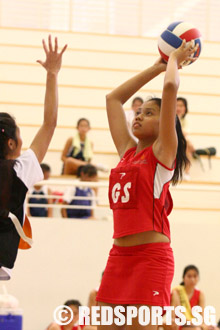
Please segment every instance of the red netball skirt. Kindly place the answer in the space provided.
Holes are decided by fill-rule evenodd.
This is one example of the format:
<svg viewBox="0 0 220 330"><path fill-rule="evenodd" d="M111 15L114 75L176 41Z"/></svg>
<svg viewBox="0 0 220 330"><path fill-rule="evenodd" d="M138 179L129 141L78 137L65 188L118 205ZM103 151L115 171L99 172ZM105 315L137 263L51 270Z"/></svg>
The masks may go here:
<svg viewBox="0 0 220 330"><path fill-rule="evenodd" d="M152 243L128 247L124 247L113 245L112 249L111 249L100 287L96 299L97 301L114 304L139 304L153 306L170 306L171 287L174 271L174 260L172 248L170 247L170 243L160 242L162 243Z"/></svg>

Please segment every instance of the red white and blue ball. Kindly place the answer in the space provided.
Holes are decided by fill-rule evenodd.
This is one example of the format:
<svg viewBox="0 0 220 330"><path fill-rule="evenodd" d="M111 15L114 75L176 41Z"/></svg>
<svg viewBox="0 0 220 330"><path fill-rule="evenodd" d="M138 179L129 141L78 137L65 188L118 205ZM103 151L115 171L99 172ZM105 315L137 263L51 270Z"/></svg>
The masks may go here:
<svg viewBox="0 0 220 330"><path fill-rule="evenodd" d="M201 34L199 30L194 27L191 23L183 22L175 22L171 24L167 27L167 28L160 36L158 40L158 47L160 54L165 61L167 62L172 51L173 51L181 46L183 40L185 39L187 44L191 41L193 41L193 43L194 47L197 43L199 45L197 51L190 57L194 58L198 58L201 52L202 43L201 38ZM192 61L186 61L181 65L188 65L192 63Z"/></svg>

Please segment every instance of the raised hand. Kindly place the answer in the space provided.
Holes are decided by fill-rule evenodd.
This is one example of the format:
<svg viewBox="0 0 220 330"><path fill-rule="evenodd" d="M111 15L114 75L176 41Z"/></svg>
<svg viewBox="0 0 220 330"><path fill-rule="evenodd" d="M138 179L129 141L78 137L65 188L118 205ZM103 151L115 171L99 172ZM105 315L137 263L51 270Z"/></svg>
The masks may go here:
<svg viewBox="0 0 220 330"><path fill-rule="evenodd" d="M193 46L193 41L191 41L187 46L186 44L186 40L184 39L180 47L171 53L170 57L176 58L178 66L180 69L182 65L184 62L191 61L195 62L196 58L192 58L192 56L196 51L198 48L198 44L195 46Z"/></svg>
<svg viewBox="0 0 220 330"><path fill-rule="evenodd" d="M62 49L60 53L58 53L58 43L57 36L55 39L54 46L53 48L51 37L51 35L49 35L48 40L48 46L46 43L44 39L42 41L44 50L46 55L46 59L45 62L41 61L42 60L37 60L37 62L43 66L49 74L50 73L57 74L59 71L61 67L62 61L62 56L65 51L67 47L67 45L65 45Z"/></svg>
<svg viewBox="0 0 220 330"><path fill-rule="evenodd" d="M155 63L154 62L154 66L158 66L156 67L160 68L160 70L161 72L166 71L167 64L163 59L162 57L159 57Z"/></svg>

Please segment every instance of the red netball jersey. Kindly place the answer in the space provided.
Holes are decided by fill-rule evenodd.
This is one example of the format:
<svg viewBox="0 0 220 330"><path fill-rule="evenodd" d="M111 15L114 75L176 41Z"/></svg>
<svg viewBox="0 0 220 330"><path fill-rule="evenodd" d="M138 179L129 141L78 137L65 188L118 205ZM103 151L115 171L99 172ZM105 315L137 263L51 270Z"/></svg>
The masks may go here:
<svg viewBox="0 0 220 330"><path fill-rule="evenodd" d="M194 288L194 292L193 295L190 300L190 304L192 308L193 307L199 305L200 291L201 290L195 289Z"/></svg>
<svg viewBox="0 0 220 330"><path fill-rule="evenodd" d="M146 231L155 231L165 234L170 240L170 233L169 222L167 217L171 211L173 205L171 196L169 192L169 182L173 176L174 170L168 168L157 160L153 153L152 146L146 148L135 155L136 147L129 149L119 163L116 168L111 171L109 189L109 196L110 206L113 211L114 221L114 233L113 238L117 238Z"/></svg>

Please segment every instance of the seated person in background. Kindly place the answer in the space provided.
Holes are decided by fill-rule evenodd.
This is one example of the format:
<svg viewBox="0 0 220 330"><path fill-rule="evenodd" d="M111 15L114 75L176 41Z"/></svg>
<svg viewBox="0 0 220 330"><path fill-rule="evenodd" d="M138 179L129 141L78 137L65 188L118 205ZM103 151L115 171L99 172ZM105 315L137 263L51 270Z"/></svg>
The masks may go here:
<svg viewBox="0 0 220 330"><path fill-rule="evenodd" d="M100 283L99 284L95 289L94 289L90 292L88 302L88 307L91 308L93 306L97 306L96 299L97 294L99 289ZM104 270L101 275L101 279L102 279L104 272Z"/></svg>
<svg viewBox="0 0 220 330"><path fill-rule="evenodd" d="M79 315L79 306L81 306L81 303L77 300L69 300L65 302L64 305L70 307L73 312L74 317L73 318L73 319L69 324L65 325L58 325L57 323L53 323L49 325L46 330L79 330L84 329L86 330L84 326L82 325L78 325ZM66 309L62 316L63 317L67 318L71 318L71 312Z"/></svg>
<svg viewBox="0 0 220 330"><path fill-rule="evenodd" d="M95 194L94 189L92 189L88 187L73 187L67 189L63 196L63 204L65 205L88 206L92 206L96 203L95 202L94 200L89 200L81 199L83 200L78 199L74 199L74 197L95 197ZM82 219L91 218L95 215L92 209L70 209L66 208L61 210L62 215L63 217L74 218L80 218ZM89 165L82 166L79 176L80 176L80 181L85 181L94 182L98 181L97 170L93 165L87 164Z"/></svg>
<svg viewBox="0 0 220 330"><path fill-rule="evenodd" d="M183 306L187 309L185 315L187 321L191 321L193 317L192 314L192 310L191 310L193 306L198 306L202 307L203 312L204 311L205 303L205 299L204 295L201 291L196 288L196 286L199 280L199 271L197 267L193 265L190 265L184 268L183 275L183 280L179 286L175 287L172 291L171 302L171 306L177 307L178 306ZM184 330L191 330L189 329L198 330L212 330L217 329L216 326L208 326L203 324L200 326L182 326L181 329ZM178 326L175 327L178 329Z"/></svg>
<svg viewBox="0 0 220 330"><path fill-rule="evenodd" d="M127 122L129 130L130 133L135 140L137 140L136 136L135 138L132 132L132 123L135 116L138 110L139 110L143 103L144 102L142 98L140 97L136 97L132 100L131 109L131 110L125 112Z"/></svg>
<svg viewBox="0 0 220 330"><path fill-rule="evenodd" d="M61 156L61 159L64 163L62 174L67 175L76 175L79 168L80 167L90 163L93 156L93 146L92 142L88 138L87 134L90 129L90 124L89 120L85 118L80 118L77 123L77 133L73 138L71 137L67 140ZM102 164L96 164L95 167L99 170L104 172L108 172L108 168Z"/></svg>
<svg viewBox="0 0 220 330"><path fill-rule="evenodd" d="M31 189L29 190L29 194L34 195L42 195L42 197L31 197L28 199L28 203L33 204L52 204L52 199L50 198L45 198L44 195L51 195L51 190L45 185L36 185ZM28 207L27 212L28 216L41 217L52 217L52 208L31 207ZM48 180L50 176L51 171L50 166L44 163L40 164L44 175L44 180Z"/></svg>
<svg viewBox="0 0 220 330"><path fill-rule="evenodd" d="M93 147L92 143L87 136L87 134L90 129L90 121L85 118L80 118L77 123L77 133L73 138L71 137L67 140L60 159L64 162L63 174L76 174L79 167L88 164L91 160L93 156L93 150L92 152Z"/></svg>
<svg viewBox="0 0 220 330"><path fill-rule="evenodd" d="M187 157L189 160L191 162L193 158L193 154L195 151L195 149L193 145L187 136L189 133L188 122L186 116L188 112L188 103L186 99L182 97L178 97L177 100L177 116L178 116L180 120L183 133L187 143L186 153ZM186 181L189 181L190 179L190 165L188 165L185 170L183 177Z"/></svg>

